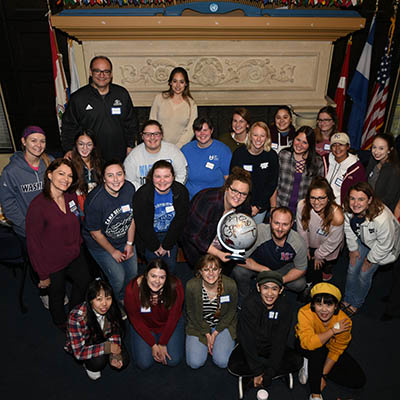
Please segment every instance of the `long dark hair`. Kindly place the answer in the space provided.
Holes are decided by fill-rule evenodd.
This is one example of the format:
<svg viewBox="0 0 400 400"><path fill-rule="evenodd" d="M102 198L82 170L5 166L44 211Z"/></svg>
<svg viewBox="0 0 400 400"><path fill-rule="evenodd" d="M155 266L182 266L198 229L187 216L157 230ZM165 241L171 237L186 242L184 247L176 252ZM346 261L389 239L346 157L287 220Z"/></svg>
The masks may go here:
<svg viewBox="0 0 400 400"><path fill-rule="evenodd" d="M154 163L152 167L149 171L146 177L146 183L153 183L153 176L156 169L160 169L162 168L169 169L171 173L175 180L175 172L173 166L170 161L164 160L159 160Z"/></svg>
<svg viewBox="0 0 400 400"><path fill-rule="evenodd" d="M349 204L350 193L354 190L363 192L368 198L368 200L372 198L371 204L368 207L366 214L366 218L370 221L377 217L377 216L381 214L384 208L384 203L379 199L375 195L373 188L366 182L359 182L351 186L346 195L344 201L344 208L345 212L353 214L353 212Z"/></svg>
<svg viewBox="0 0 400 400"><path fill-rule="evenodd" d="M163 287L161 292L158 297L158 304L162 303L167 310L170 310L175 303L177 295L176 289L177 281L175 277L171 274L167 265L164 260L159 258L153 260L148 264L144 273L141 280L139 290L139 295L141 306L147 308L151 306L151 290L147 282L147 276L150 270L154 268L164 270L166 273L166 279Z"/></svg>
<svg viewBox="0 0 400 400"><path fill-rule="evenodd" d="M182 94L183 97L187 102L189 105L189 101L188 98L193 98L190 92L190 83L188 74L186 70L182 67L175 67L171 72L169 76L168 82L169 86L170 86L168 90L162 92L164 98L172 98L174 95L171 84L174 77L177 73L181 73L183 75L186 85L184 90Z"/></svg>
<svg viewBox="0 0 400 400"><path fill-rule="evenodd" d="M75 168L73 164L70 160L63 158L57 158L50 163L46 170L44 174L43 185L43 195L48 199L52 199L51 192L51 182L48 176L49 173L55 171L59 167L64 164L71 168L73 176L73 179L71 185L66 192L73 192L76 190L77 174Z"/></svg>
<svg viewBox="0 0 400 400"><path fill-rule="evenodd" d="M93 148L89 156L90 163L93 179L97 184L100 184L102 175L101 172L102 167L102 163L96 142L95 136L93 130L87 129L80 133L75 136L74 141L74 145L72 149L71 160L76 170L78 176L76 189L83 194L88 194L88 185L86 181L85 176L84 168L85 164L80 155L77 148L77 142L80 136L86 136L92 140L93 144Z"/></svg>
<svg viewBox="0 0 400 400"><path fill-rule="evenodd" d="M314 129L309 126L301 126L297 131L290 148L286 148L281 151L290 151L293 155L294 151L294 140L299 134L304 133L309 146L308 151L308 155L307 155L305 168L307 172L306 172L308 176L314 176L318 174L318 168L317 159L321 157L316 153L315 142L315 136Z"/></svg>
<svg viewBox="0 0 400 400"><path fill-rule="evenodd" d="M313 179L309 187L305 198L305 202L303 210L302 209L301 220L302 226L305 231L309 228L310 215L312 208L310 199L311 191L316 189L320 189L324 191L328 197L328 201L326 207L325 207L321 216L322 220L322 229L328 234L334 217L334 212L337 206L339 210L339 207L335 202L335 197L332 189L328 182L325 178L317 176Z"/></svg>
<svg viewBox="0 0 400 400"><path fill-rule="evenodd" d="M90 283L86 293L86 304L87 310L86 319L88 328L90 333L90 337L89 341L93 344L97 344L103 342L113 335L118 334L123 336L125 331L124 325L121 317L121 313L111 287L105 280L97 279ZM102 289L106 296L112 296L112 301L111 305L105 316L110 324L111 329L109 334L105 336L104 333L99 324L96 316L92 307L92 300L95 299Z"/></svg>
<svg viewBox="0 0 400 400"><path fill-rule="evenodd" d="M334 107L330 106L325 106L320 109L318 113L317 118L318 120L321 113L325 113L329 115L335 124L332 127L332 131L330 135L331 137L335 132L336 134L338 125L338 120L336 110ZM323 138L320 129L317 124L317 126L315 129L316 143L319 143L323 141Z"/></svg>

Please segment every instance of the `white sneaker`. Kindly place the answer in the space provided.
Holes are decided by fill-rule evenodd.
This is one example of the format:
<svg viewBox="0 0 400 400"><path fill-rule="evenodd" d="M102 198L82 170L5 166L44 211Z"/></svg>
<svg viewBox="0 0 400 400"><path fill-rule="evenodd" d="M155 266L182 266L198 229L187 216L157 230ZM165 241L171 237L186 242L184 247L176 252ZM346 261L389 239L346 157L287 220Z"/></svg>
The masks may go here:
<svg viewBox="0 0 400 400"><path fill-rule="evenodd" d="M49 309L49 299L48 295L43 295L45 296L40 296L40 298L44 307L47 309ZM69 303L69 299L67 295L65 295L64 300L64 305L67 305Z"/></svg>
<svg viewBox="0 0 400 400"><path fill-rule="evenodd" d="M99 380L97 379L101 378L101 371L94 372L89 370L84 366L84 368L88 376L91 380Z"/></svg>
<svg viewBox="0 0 400 400"><path fill-rule="evenodd" d="M299 371L298 376L299 382L304 385L307 383L308 379L308 359L306 358L304 358L303 365Z"/></svg>

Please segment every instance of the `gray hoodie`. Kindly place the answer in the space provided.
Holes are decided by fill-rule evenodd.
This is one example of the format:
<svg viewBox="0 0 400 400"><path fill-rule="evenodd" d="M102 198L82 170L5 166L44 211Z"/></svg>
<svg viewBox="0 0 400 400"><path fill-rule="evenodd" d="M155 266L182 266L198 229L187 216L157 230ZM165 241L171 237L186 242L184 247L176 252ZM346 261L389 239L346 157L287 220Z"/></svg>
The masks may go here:
<svg viewBox="0 0 400 400"><path fill-rule="evenodd" d="M45 163L41 160L37 171L30 167L26 160L22 151L18 151L13 154L8 165L4 169L0 178L0 204L2 205L3 211L8 220L12 222L14 231L19 235L25 237L25 219L27 210L30 203L42 190L44 173L46 169Z"/></svg>

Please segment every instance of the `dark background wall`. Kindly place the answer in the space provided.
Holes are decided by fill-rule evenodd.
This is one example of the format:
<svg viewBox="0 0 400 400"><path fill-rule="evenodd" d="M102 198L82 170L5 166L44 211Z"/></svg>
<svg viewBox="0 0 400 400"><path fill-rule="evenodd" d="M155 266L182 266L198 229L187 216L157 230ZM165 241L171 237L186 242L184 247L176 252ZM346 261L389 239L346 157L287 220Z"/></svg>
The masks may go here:
<svg viewBox="0 0 400 400"><path fill-rule="evenodd" d="M1 83L14 137L18 145L21 130L28 124L40 125L48 134L48 149L53 152L61 151L55 111L55 99L47 18L47 0L1 0L0 5L0 52L2 60L0 67ZM376 77L377 68L385 46L392 8L391 0L380 0L378 13L370 82L371 89ZM353 44L350 63L350 79L354 72L368 33L369 26L375 9L375 0L365 0L358 12L367 19L367 28L353 34ZM347 38L341 38L335 44L328 91L328 95L333 98L335 93L346 48ZM208 114L213 120L217 128L217 135L228 129L233 107L201 107L199 111L200 115ZM249 107L254 120L271 120L274 108L259 107ZM68 81L69 79L66 39L66 34L57 30L57 38L60 51L64 54L64 66ZM392 71L391 88L393 88L400 58L400 46L396 42ZM138 108L138 115L141 122L148 117L148 107ZM53 14L61 10L54 1L50 1ZM348 99L346 109L347 116L352 106ZM397 21L396 37L399 31L399 21Z"/></svg>

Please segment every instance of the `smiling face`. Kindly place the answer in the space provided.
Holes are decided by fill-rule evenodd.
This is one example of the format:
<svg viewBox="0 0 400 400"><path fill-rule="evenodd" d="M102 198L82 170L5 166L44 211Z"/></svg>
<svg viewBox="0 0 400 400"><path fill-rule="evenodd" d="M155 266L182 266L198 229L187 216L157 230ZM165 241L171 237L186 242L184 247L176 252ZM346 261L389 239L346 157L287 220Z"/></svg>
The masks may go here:
<svg viewBox="0 0 400 400"><path fill-rule="evenodd" d="M152 292L158 292L164 287L166 280L167 275L165 270L157 268L153 268L148 271L148 272L145 278L149 287Z"/></svg>
<svg viewBox="0 0 400 400"><path fill-rule="evenodd" d="M62 164L53 171L48 173L48 177L50 181L50 187L53 194L57 191L64 192L68 190L71 185L73 181L73 173L70 167L66 164Z"/></svg>
<svg viewBox="0 0 400 400"><path fill-rule="evenodd" d="M336 309L336 305L333 303L326 303L322 300L321 302L316 302L314 305L315 308L315 312L319 318L323 323L327 323L332 317L333 316Z"/></svg>
<svg viewBox="0 0 400 400"><path fill-rule="evenodd" d="M273 238L278 241L285 239L288 235L293 224L292 218L290 213L286 212L277 211L272 214L270 225L271 233Z"/></svg>
<svg viewBox="0 0 400 400"><path fill-rule="evenodd" d="M249 127L249 125L247 121L241 116L240 115L235 113L232 118L232 129L235 135L239 135L238 136L246 134Z"/></svg>
<svg viewBox="0 0 400 400"><path fill-rule="evenodd" d="M328 203L328 196L324 189L312 189L310 193L310 202L311 206L316 213L318 214L322 212L326 207Z"/></svg>
<svg viewBox="0 0 400 400"><path fill-rule="evenodd" d="M323 112L318 115L317 121L318 125L318 126L323 134L325 133L327 134L331 133L335 124L334 120L332 118L328 113Z"/></svg>
<svg viewBox="0 0 400 400"><path fill-rule="evenodd" d="M76 142L76 148L78 152L82 159L85 159L89 157L93 149L94 145L92 140L89 136L85 135L80 135L82 136L79 136Z"/></svg>
<svg viewBox="0 0 400 400"><path fill-rule="evenodd" d="M372 146L371 152L376 161L384 162L388 159L390 151L389 145L386 140L383 139L378 137L374 139Z"/></svg>
<svg viewBox="0 0 400 400"><path fill-rule="evenodd" d="M216 284L222 272L222 269L216 265L212 263L205 266L199 270L199 273L202 279L210 286L212 286Z"/></svg>
<svg viewBox="0 0 400 400"><path fill-rule="evenodd" d="M279 132L287 132L292 122L292 119L290 115L287 110L283 109L280 109L275 116L275 124Z"/></svg>
<svg viewBox="0 0 400 400"><path fill-rule="evenodd" d="M156 190L159 194L165 194L169 192L170 188L171 187L174 180L174 176L169 168L158 168L154 170L153 177L153 184Z"/></svg>
<svg viewBox="0 0 400 400"><path fill-rule="evenodd" d="M334 156L336 161L339 162L340 162L344 160L348 157L348 151L350 146L348 144L332 143L330 147L331 151Z"/></svg>
<svg viewBox="0 0 400 400"><path fill-rule="evenodd" d="M92 79L92 85L99 90L103 91L107 90L111 82L112 78L112 68L108 61L104 59L98 59L93 62L90 72L90 75Z"/></svg>
<svg viewBox="0 0 400 400"><path fill-rule="evenodd" d="M45 151L46 145L46 136L41 133L33 133L26 137L27 138L22 138L21 141L23 145L25 148L25 152L26 154L35 158L39 158L43 153Z"/></svg>
<svg viewBox="0 0 400 400"><path fill-rule="evenodd" d="M231 185L227 189L224 194L224 201L225 211L230 211L228 210L234 209L240 206L246 199L249 193L249 184L245 183L238 180L234 180Z"/></svg>
<svg viewBox="0 0 400 400"><path fill-rule="evenodd" d="M255 126L251 131L250 134L250 152L253 153L257 154L263 151L264 150L264 146L267 139L267 133L263 128L259 126Z"/></svg>
<svg viewBox="0 0 400 400"><path fill-rule="evenodd" d="M361 216L365 215L368 208L372 201L372 197L368 199L368 197L364 192L355 190L351 190L349 194L349 206L353 213L358 215Z"/></svg>
<svg viewBox="0 0 400 400"><path fill-rule="evenodd" d="M103 289L101 289L94 299L91 301L91 305L94 311L101 315L105 315L108 311L110 308L112 304L112 296L110 295L106 295Z"/></svg>
<svg viewBox="0 0 400 400"><path fill-rule="evenodd" d="M266 305L268 309L272 308L281 293L282 293L283 289L277 284L273 282L266 282L262 284L257 284L257 289L261 296L262 301Z"/></svg>
<svg viewBox="0 0 400 400"><path fill-rule="evenodd" d="M125 174L121 166L117 164L112 164L107 167L104 172L104 178L103 178L106 191L113 196L117 197L120 190L124 184L125 180Z"/></svg>
<svg viewBox="0 0 400 400"><path fill-rule="evenodd" d="M195 130L195 136L197 141L200 148L205 148L211 145L213 140L212 141L212 136L213 130L209 128L208 124L204 123L201 130Z"/></svg>
<svg viewBox="0 0 400 400"><path fill-rule="evenodd" d="M294 153L300 156L304 156L308 153L309 145L306 135L304 132L300 132L294 139L293 143L293 147Z"/></svg>
<svg viewBox="0 0 400 400"><path fill-rule="evenodd" d="M175 73L171 81L170 86L172 90L174 95L182 95L187 85L187 83L185 80L184 75L180 72L176 72L178 73Z"/></svg>
<svg viewBox="0 0 400 400"><path fill-rule="evenodd" d="M161 143L163 135L160 129L157 125L147 125L142 133L142 137L145 145L146 150L151 153L156 153L160 151L161 147Z"/></svg>

